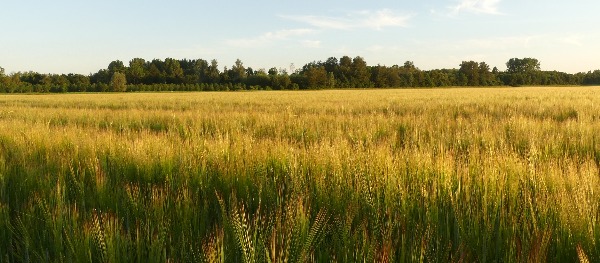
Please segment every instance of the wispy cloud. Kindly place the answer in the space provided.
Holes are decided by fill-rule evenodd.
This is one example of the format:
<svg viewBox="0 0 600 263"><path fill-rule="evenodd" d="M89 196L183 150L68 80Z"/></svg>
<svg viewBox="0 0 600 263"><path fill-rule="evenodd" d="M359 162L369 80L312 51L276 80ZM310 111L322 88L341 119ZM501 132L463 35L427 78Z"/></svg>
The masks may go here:
<svg viewBox="0 0 600 263"><path fill-rule="evenodd" d="M526 35L522 36L493 37L487 38L470 39L462 41L457 45L462 48L467 47L471 48L484 49L492 49L496 50L501 49L524 48L530 48L534 44L540 42L538 41L545 37L541 35Z"/></svg>
<svg viewBox="0 0 600 263"><path fill-rule="evenodd" d="M571 35L564 37L560 39L559 38L560 42L574 46L582 46L583 44L584 37L583 36L579 34L574 34L576 35Z"/></svg>
<svg viewBox="0 0 600 263"><path fill-rule="evenodd" d="M349 30L359 28L365 28L377 30L381 30L387 27L406 27L411 16L409 15L398 14L388 8L376 11L370 11L370 10L348 13L343 16L338 17L305 15L285 15L279 16L285 19L296 21L308 24L317 28L322 29Z"/></svg>
<svg viewBox="0 0 600 263"><path fill-rule="evenodd" d="M313 33L316 30L312 29L303 28L301 29L288 29L270 32L267 32L259 36L251 38L245 38L233 39L226 41L227 45L238 47L251 47L264 46L276 41L280 41L289 39L294 37L301 36Z"/></svg>
<svg viewBox="0 0 600 263"><path fill-rule="evenodd" d="M315 40L304 40L301 42L302 46L309 48L320 48L321 46L321 41Z"/></svg>
<svg viewBox="0 0 600 263"><path fill-rule="evenodd" d="M373 12L366 11L361 13L367 18L363 20L363 25L367 27L372 29L381 30L385 27L403 27L407 26L408 20L412 17L408 15L399 15L395 13L388 9L384 9L379 11Z"/></svg>
<svg viewBox="0 0 600 263"><path fill-rule="evenodd" d="M462 0L456 5L451 7L451 14L455 15L463 12L467 12L479 14L491 14L496 15L503 14L499 10L498 6L501 0Z"/></svg>
<svg viewBox="0 0 600 263"><path fill-rule="evenodd" d="M370 52L380 52L384 50L385 48L384 46L378 45L372 45L374 46L367 47L366 50Z"/></svg>

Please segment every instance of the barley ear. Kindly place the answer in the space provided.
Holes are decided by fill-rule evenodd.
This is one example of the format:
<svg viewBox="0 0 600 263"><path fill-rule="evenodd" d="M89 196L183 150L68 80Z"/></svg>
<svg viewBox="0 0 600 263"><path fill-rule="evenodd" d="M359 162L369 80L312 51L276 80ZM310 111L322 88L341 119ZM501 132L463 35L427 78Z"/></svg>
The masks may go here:
<svg viewBox="0 0 600 263"><path fill-rule="evenodd" d="M93 239L95 247L93 247L97 250L100 262L107 262L107 250L106 239L104 231L102 219L98 212L94 209L92 218L93 234Z"/></svg>
<svg viewBox="0 0 600 263"><path fill-rule="evenodd" d="M318 214L309 232L309 234L305 241L303 245L301 256L301 262L306 262L309 258L310 255L315 247L320 241L320 239L324 236L328 226L329 217L328 213L326 209L321 209Z"/></svg>
<svg viewBox="0 0 600 263"><path fill-rule="evenodd" d="M580 243L576 247L577 252L580 263L590 263L590 262L585 253Z"/></svg>

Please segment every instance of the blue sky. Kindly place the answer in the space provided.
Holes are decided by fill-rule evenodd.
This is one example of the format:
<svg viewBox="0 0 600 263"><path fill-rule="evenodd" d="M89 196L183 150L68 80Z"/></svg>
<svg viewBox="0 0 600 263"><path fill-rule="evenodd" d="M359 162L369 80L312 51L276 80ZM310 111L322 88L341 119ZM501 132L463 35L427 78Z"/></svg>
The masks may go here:
<svg viewBox="0 0 600 263"><path fill-rule="evenodd" d="M7 73L19 71L35 71L43 73L76 73L89 74L107 66L111 61L119 59L126 63L133 58L140 57L149 60L156 58L217 59L220 66L231 67L238 57L245 65L255 69L275 67L289 69L292 63L298 68L311 61L325 60L329 57L362 56L369 65L392 65L412 61L421 69L456 68L464 60L484 61L503 70L508 59L515 57L532 57L541 60L542 70L557 70L571 73L600 69L600 14L600 1L584 0L563 1L555 0L432 0L428 1L382 0L367 1L361 0L248 1L120 0L91 1L85 0L7 0L0 3L0 23L2 27L0 42L0 66L5 68Z"/></svg>

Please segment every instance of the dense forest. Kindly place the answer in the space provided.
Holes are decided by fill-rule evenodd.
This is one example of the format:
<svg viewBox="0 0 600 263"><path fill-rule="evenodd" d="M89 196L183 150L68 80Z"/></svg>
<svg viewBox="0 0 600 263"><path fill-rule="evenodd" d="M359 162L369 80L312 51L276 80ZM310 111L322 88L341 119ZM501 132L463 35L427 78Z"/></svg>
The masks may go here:
<svg viewBox="0 0 600 263"><path fill-rule="evenodd" d="M600 85L600 70L574 74L555 71L542 71L538 60L534 58L513 58L506 62L507 71L499 71L496 67L492 68L485 62L463 61L457 69L445 69L421 70L409 60L400 66L369 66L361 56L354 57L344 56L340 58L331 57L324 61L316 61L308 63L298 69L290 68L290 70L273 68L256 70L250 67L245 67L239 58L230 68L226 66L221 69L216 59L209 61L202 59L192 60L184 59L180 60L169 58L164 60L156 59L149 61L139 58L132 59L127 66L121 61L117 60L110 63L107 68L87 76L80 74L43 74L36 72L21 72L6 74L0 66L0 92L5 93L91 92L158 91L217 91L240 90L289 90L352 88L398 88L464 86L500 86L504 85L517 86L540 85Z"/></svg>

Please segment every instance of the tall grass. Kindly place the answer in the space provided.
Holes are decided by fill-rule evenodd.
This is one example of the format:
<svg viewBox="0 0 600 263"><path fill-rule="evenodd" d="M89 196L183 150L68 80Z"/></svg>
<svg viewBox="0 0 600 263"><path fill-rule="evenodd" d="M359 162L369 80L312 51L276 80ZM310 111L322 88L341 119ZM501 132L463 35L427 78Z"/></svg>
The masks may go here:
<svg viewBox="0 0 600 263"><path fill-rule="evenodd" d="M600 89L577 88L467 89L222 93L104 94L29 96L0 96L0 262L416 262L595 262L600 260Z"/></svg>

